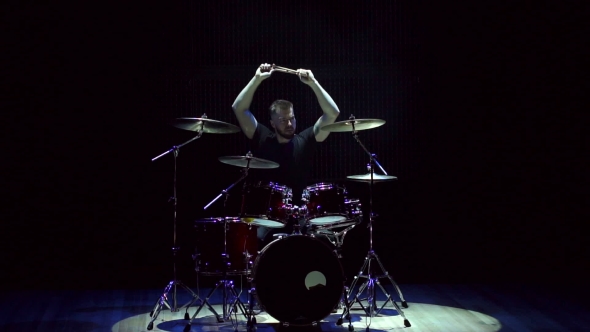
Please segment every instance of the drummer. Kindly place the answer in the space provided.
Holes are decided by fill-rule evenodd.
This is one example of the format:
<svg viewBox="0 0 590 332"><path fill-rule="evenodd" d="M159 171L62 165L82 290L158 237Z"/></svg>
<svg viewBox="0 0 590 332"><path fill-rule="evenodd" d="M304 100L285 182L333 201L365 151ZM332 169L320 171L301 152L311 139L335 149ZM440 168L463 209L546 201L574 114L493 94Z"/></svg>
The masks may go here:
<svg viewBox="0 0 590 332"><path fill-rule="evenodd" d="M315 94L323 113L313 126L308 127L299 133L296 132L296 120L293 105L290 101L280 99L273 102L270 107L269 127L257 121L250 108L256 90L263 81L271 77L274 71L273 66L265 63L258 67L254 76L239 94L233 103L232 108L242 130L251 142L251 149L254 157L270 160L279 164L279 168L259 170L251 170L250 177L250 182L259 181L269 181L292 188L293 197L292 204L302 207L301 197L306 185L312 165L312 158L316 149L317 143L322 142L328 137L329 132L321 130L323 126L334 123L340 113L338 107L331 97L321 86L310 70L298 69L296 74L300 81L309 86ZM272 233L287 233L291 232L289 224L287 228L274 229L258 226L258 237L263 244L272 241ZM298 220L302 227L304 220Z"/></svg>

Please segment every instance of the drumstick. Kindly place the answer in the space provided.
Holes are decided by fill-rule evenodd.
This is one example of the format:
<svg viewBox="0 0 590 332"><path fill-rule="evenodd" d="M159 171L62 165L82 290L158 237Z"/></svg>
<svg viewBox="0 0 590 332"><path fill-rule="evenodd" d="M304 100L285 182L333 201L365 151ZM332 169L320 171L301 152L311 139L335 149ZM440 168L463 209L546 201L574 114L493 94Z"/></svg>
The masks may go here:
<svg viewBox="0 0 590 332"><path fill-rule="evenodd" d="M279 66L273 65L273 69L287 73L297 74L298 72L298 71L291 69Z"/></svg>
<svg viewBox="0 0 590 332"><path fill-rule="evenodd" d="M277 66L273 64L272 68L277 71L285 73L294 74L299 75L300 74L304 77L308 77L309 76L305 73L301 73L299 71L283 67L279 66Z"/></svg>

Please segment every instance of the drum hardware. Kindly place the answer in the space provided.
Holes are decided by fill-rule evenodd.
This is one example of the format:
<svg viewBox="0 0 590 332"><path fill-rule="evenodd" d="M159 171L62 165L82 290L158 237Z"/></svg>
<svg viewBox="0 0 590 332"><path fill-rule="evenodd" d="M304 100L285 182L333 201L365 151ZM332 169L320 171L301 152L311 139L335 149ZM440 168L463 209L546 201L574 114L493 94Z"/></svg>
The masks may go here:
<svg viewBox="0 0 590 332"><path fill-rule="evenodd" d="M191 330L191 325L194 320L205 304L213 313L214 313L219 323L224 322L224 319L230 319L233 311L237 307L246 318L249 326L256 323L252 309L246 309L244 303L240 300L239 295L235 290L233 281L224 278L218 281L215 286L207 295L205 299L190 319L183 331L187 332ZM214 293L220 286L223 291L223 305L224 317L222 318L216 313L209 302L209 300ZM232 296L232 300L228 302L228 294Z"/></svg>
<svg viewBox="0 0 590 332"><path fill-rule="evenodd" d="M307 214L307 206L303 205L302 206L292 205L291 210L292 214L290 215L294 218L296 218L305 217Z"/></svg>
<svg viewBox="0 0 590 332"><path fill-rule="evenodd" d="M343 317L346 317L349 322L349 330L353 329L351 322L350 310L354 303L359 303L367 316L371 318L379 314L386 304L391 301L396 310L404 320L404 325L409 328L411 325L401 309L381 284L379 280L386 278L390 281L395 288L402 302L402 307L407 308L408 306L398 286L393 279L385 269L378 256L373 249L373 222L377 215L373 213L373 185L376 177L374 171L374 167L376 164L387 177L387 174L378 161L377 156L369 151L361 141L358 136L357 131L367 129L375 128L384 124L386 121L373 119L365 120L356 120L352 114L347 121L332 124L322 127L322 130L333 132L351 132L354 139L369 156L369 163L366 165L369 172L369 182L369 238L370 248L358 275L354 279L348 291L347 297L350 297L350 292L354 291L355 283L361 278L367 279L364 283L360 285L357 292L344 310L340 318L336 324L341 326ZM375 285L378 285L382 292L386 295L387 299L383 305L377 311ZM367 292L367 306L363 305L359 296L366 290ZM382 274L377 274L372 261L376 261L380 269Z"/></svg>
<svg viewBox="0 0 590 332"><path fill-rule="evenodd" d="M172 122L172 125L182 129L189 130L198 133L195 137L179 145L175 146L163 153L153 158L152 162L160 158L169 153L173 153L174 160L173 195L168 201L173 203L173 245L172 249L173 253L173 280L165 287L163 292L156 301L154 308L150 313L151 319L147 327L148 331L153 329L153 323L165 305L171 312L178 312L181 308L186 307L185 318L188 318L188 307L197 300L201 300L199 296L178 279L176 273L176 268L177 252L181 249L176 246L177 233L176 235L177 217L177 160L180 148L201 137L203 133L223 134L228 133L234 133L240 131L237 126L224 122L208 119L205 113L201 118L196 118L188 120L185 118L180 118ZM179 307L177 303L177 290L179 286L193 296L193 300L184 305Z"/></svg>
<svg viewBox="0 0 590 332"><path fill-rule="evenodd" d="M321 226L316 226L312 228L311 232L311 236L316 237L323 237L327 241L331 243L334 247L334 252L337 256L339 260L343 258L341 253L344 239L347 233L362 221L362 214L356 217L355 216L356 221L352 221L344 223L337 225L340 227L346 227L339 231L335 231L330 228L325 228ZM336 309L348 308L349 307L347 294L350 292L346 286Z"/></svg>
<svg viewBox="0 0 590 332"><path fill-rule="evenodd" d="M308 229L306 227L305 221L305 217L307 214L307 208L305 205L301 206L294 205L290 205L291 211L290 217L293 222L293 227L291 235L303 235L307 234ZM303 227L305 234L301 231ZM285 236L289 236L289 235L285 233ZM300 223L304 223L303 225Z"/></svg>
<svg viewBox="0 0 590 332"><path fill-rule="evenodd" d="M248 291L248 317L252 318L247 320L247 332L255 332L256 330L256 326L257 322L256 319L256 315L262 311L259 307L256 311L255 308L256 289L251 286L252 284L252 278L248 278L248 283L250 284L250 288Z"/></svg>
<svg viewBox="0 0 590 332"><path fill-rule="evenodd" d="M224 205L224 212L226 207L226 206L229 195L229 191L237 184L245 179L248 175L248 170L251 168L255 168L250 166L251 159L246 159L246 162L244 168L240 171L243 173L239 179L233 183L228 187L222 190L220 194L214 198L211 202L204 206L203 210L205 210L218 200L221 196L225 196ZM252 155L249 151L246 157L247 158Z"/></svg>
<svg viewBox="0 0 590 332"><path fill-rule="evenodd" d="M293 226L292 235L302 235L301 230L301 226L298 219L295 219Z"/></svg>
<svg viewBox="0 0 590 332"><path fill-rule="evenodd" d="M222 322L226 319L231 319L232 312L236 307L240 310L247 320L248 326L253 326L255 321L252 304L247 312L246 308L236 292L232 281L228 279L228 269L229 259L227 247L227 237L228 221L233 218L223 218L223 230L224 238L222 258L221 280L217 282L215 287L210 291L206 298L197 309L183 330L187 332L191 329L191 324L205 304L216 316L218 322ZM249 168L266 168L261 166L266 161L262 159L254 158L249 151L246 156L237 158L226 159L223 157L218 158L220 161L229 160L235 161L240 160L236 163L230 164L243 167L242 174L239 179L226 188L222 190L220 194L204 207L204 211L220 198L225 195L223 211L226 212L226 205L230 190L236 185L247 177ZM220 286L222 290L222 302L223 318L220 318L208 302L209 299ZM248 260L244 273L248 275L249 267ZM248 259L249 253L245 253L245 259ZM229 296L233 297L232 301L228 301ZM254 166L250 165L254 161Z"/></svg>
<svg viewBox="0 0 590 332"><path fill-rule="evenodd" d="M346 228L338 231L334 231L333 229L321 227L313 227L310 233L314 236L323 236L332 243L336 247L335 251L340 259L342 257L340 253L342 249L343 243L344 238L348 232L354 228L362 219L362 215L355 218L358 220L353 220L349 222L342 223L337 226ZM331 237L333 237L333 241Z"/></svg>

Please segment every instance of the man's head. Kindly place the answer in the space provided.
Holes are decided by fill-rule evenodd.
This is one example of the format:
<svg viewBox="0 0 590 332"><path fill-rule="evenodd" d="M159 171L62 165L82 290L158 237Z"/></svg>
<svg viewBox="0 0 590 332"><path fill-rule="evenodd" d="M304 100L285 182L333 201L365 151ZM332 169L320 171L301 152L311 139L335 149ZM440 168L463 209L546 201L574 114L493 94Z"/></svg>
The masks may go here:
<svg viewBox="0 0 590 332"><path fill-rule="evenodd" d="M284 100L275 100L270 107L270 118L271 125L274 129L276 134L281 137L288 140L292 139L294 137L296 128L296 122L292 103L288 101Z"/></svg>

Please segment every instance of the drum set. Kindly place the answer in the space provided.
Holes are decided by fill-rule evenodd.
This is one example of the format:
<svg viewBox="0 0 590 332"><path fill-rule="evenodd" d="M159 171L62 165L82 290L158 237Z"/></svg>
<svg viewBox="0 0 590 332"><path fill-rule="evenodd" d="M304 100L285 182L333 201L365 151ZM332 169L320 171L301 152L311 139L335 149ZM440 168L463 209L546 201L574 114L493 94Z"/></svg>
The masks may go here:
<svg viewBox="0 0 590 332"><path fill-rule="evenodd" d="M404 308L408 307L400 289L386 270L373 249L373 221L376 217L372 210L374 182L395 181L396 177L388 175L378 162L376 156L367 150L358 137L357 131L382 126L386 121L375 119L356 119L352 115L348 120L324 126L322 130L333 132L351 132L354 138L369 155L368 174L346 176L348 181L369 183L369 210L370 248L360 272L347 287L340 255L345 235L353 228L362 222L364 217L360 199L349 197L345 186L336 183L322 182L307 186L302 193L300 206L293 204L293 190L283 184L263 181L246 182L250 169L268 169L280 167L278 163L253 156L250 152L243 156L219 157L219 162L241 168L241 176L205 206L204 210L223 197L224 216L195 220L196 246L194 256L195 270L200 275L220 278L204 300L176 278L176 258L174 264L174 277L155 304L147 330L153 329L153 323L164 306L174 312L186 307L185 318L188 322L183 331L188 332L200 311L205 307L213 313L219 322L232 319L232 315L244 314L249 332L256 329L256 315L263 311L278 321L283 326L314 326L340 307L343 312L336 325L341 325L344 317L349 321L349 331L353 330L350 312L353 305L357 302L369 318L378 315L388 302L392 303L407 327L411 326L401 309L378 280L387 279L393 285ZM202 133L235 133L241 131L237 126L210 119L205 114L200 118L176 118L172 125L178 128L196 132L196 137L157 156L153 161L169 153L174 154L174 196L170 199L174 204L174 258L178 250L176 243L176 160L181 147L201 137ZM247 303L243 304L231 278L246 276L249 286ZM230 191L242 181L242 186L238 211L228 211L227 204ZM275 230L274 240L259 250L258 228ZM222 315L216 312L209 300L219 288L222 292ZM188 292L194 299L180 307L176 304L178 286ZM386 295L386 300L379 309L376 302L378 288ZM187 312L197 301L201 302L191 318ZM288 225L294 226L291 232L280 232ZM373 172L376 164L385 175ZM365 279L354 294L356 282ZM301 232L301 224L306 232Z"/></svg>

